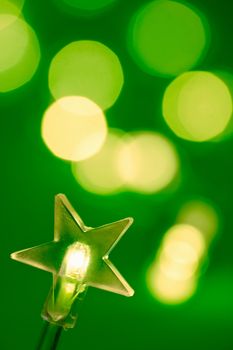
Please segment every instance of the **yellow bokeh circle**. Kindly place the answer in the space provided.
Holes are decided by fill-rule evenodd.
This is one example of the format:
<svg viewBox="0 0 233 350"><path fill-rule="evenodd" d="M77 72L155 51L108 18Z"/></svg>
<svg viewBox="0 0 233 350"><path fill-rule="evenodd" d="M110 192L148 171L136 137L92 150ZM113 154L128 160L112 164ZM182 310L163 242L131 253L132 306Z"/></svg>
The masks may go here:
<svg viewBox="0 0 233 350"><path fill-rule="evenodd" d="M123 145L122 131L111 129L108 134L106 138L105 142L102 148L93 156L88 159L80 162L74 162L72 165L72 171L74 176L80 185L85 189L90 192L103 195L111 194L120 192L123 188L123 180L117 166L117 160L121 149Z"/></svg>
<svg viewBox="0 0 233 350"><path fill-rule="evenodd" d="M147 277L147 284L150 291L153 296L162 303L174 305L182 303L186 301L193 295L195 291L197 286L197 282L195 277L191 276L190 278L184 280L164 273L157 268L157 266L153 266L148 270Z"/></svg>
<svg viewBox="0 0 233 350"><path fill-rule="evenodd" d="M189 299L194 293L197 285L198 273L202 260L207 250L206 242L203 233L193 226L186 224L177 224L169 229L164 236L162 244L156 257L149 269L148 268L147 281L148 287L153 296L154 296L160 301L167 304L179 304Z"/></svg>
<svg viewBox="0 0 233 350"><path fill-rule="evenodd" d="M176 177L179 171L179 159L175 148L171 142L164 136L158 133L150 131L139 132L131 133L127 140L125 145L122 149L118 159L118 165L122 177L129 188L137 192L146 194L155 193L167 187Z"/></svg>
<svg viewBox="0 0 233 350"><path fill-rule="evenodd" d="M66 160L77 161L83 160L97 153L104 143L107 132L107 126L105 117L101 109L92 101L84 97L76 96L69 96L60 99L53 103L47 110L44 115L42 123L42 136L45 143L52 153L58 157Z"/></svg>

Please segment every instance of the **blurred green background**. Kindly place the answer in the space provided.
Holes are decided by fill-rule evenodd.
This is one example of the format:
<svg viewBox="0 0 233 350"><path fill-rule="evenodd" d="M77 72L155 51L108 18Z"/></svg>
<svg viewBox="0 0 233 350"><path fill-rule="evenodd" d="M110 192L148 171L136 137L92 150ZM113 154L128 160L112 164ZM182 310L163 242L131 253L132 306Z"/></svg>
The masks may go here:
<svg viewBox="0 0 233 350"><path fill-rule="evenodd" d="M165 89L172 79L156 78L141 71L129 55L126 45L126 35L130 20L135 12L145 1L141 0L127 1L119 0L113 6L98 14L90 16L77 16L59 7L51 0L26 0L23 12L26 19L36 32L41 46L42 57L38 70L30 82L17 90L0 95L2 167L2 196L1 215L2 229L0 251L0 261L2 274L1 301L1 322L0 337L1 349L35 349L42 327L40 313L51 284L51 276L44 272L10 260L9 256L11 252L43 243L53 239L53 216L54 194L65 193L86 224L94 227L129 216L133 216L136 221L111 255L111 259L137 292L133 298L128 299L121 296L90 288L81 310L76 328L63 334L58 349L150 349L171 350L195 349L230 350L233 345L233 262L232 257L233 195L233 137L219 143L194 143L179 139L167 126L161 116L161 101ZM49 63L56 53L69 42L82 39L98 40L116 52L123 66L125 82L121 95L113 107L106 112L109 126L129 131L143 129L156 130L167 136L176 146L181 158L181 184L176 191L166 191L160 194L145 196L132 193L123 193L110 196L99 196L84 191L77 183L71 173L69 163L54 157L45 146L41 138L41 119L44 111L52 101L47 82ZM211 251L207 271L200 279L197 293L186 303L175 306L166 306L155 300L148 292L145 279L146 270L154 256L165 231L173 224L180 206L188 199L206 197L219 209L221 220L219 235ZM198 68L204 70L231 69L233 62L232 20L233 6L230 1L194 0L190 2L206 15L212 32L211 45L206 58Z"/></svg>

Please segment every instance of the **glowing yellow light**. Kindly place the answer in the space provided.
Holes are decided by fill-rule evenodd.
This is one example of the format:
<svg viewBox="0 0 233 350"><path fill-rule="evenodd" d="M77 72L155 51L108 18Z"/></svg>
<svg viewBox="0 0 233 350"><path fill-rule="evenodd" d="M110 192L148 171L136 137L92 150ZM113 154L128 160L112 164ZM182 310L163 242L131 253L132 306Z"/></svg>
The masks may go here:
<svg viewBox="0 0 233 350"><path fill-rule="evenodd" d="M101 150L92 157L86 160L72 164L72 171L75 177L82 187L91 192L99 194L106 194L115 193L121 190L123 185L123 181L120 175L118 167L117 161L121 148L123 144L122 133L118 130L111 130L108 134L105 142Z"/></svg>
<svg viewBox="0 0 233 350"><path fill-rule="evenodd" d="M69 247L68 251L64 259L64 271L60 272L66 276L64 277L67 277L75 279L80 281L84 279L89 264L90 258L90 248L86 245L79 243L75 243L70 247Z"/></svg>
<svg viewBox="0 0 233 350"><path fill-rule="evenodd" d="M151 132L139 132L137 133L132 133L128 139L125 147L122 148L118 160L119 168L122 177L131 189L144 193L155 193L167 187L175 178L179 169L179 160L175 148L170 141L160 134Z"/></svg>
<svg viewBox="0 0 233 350"><path fill-rule="evenodd" d="M232 99L228 88L225 83L214 74L207 72L188 72L180 76L171 83L166 90L163 101L163 115L169 127L179 136L187 140L200 142L209 140L222 133L227 126L232 116Z"/></svg>
<svg viewBox="0 0 233 350"><path fill-rule="evenodd" d="M178 215L177 222L191 225L197 228L201 231L203 236L207 243L211 240L216 233L218 228L218 221L219 223L218 215L214 207L209 204L205 202L200 200L195 200L197 201L192 201L188 202L183 206Z"/></svg>
<svg viewBox="0 0 233 350"><path fill-rule="evenodd" d="M205 253L206 249L205 240L201 232L196 228L190 225L184 224L180 224L174 226L166 233L162 244L157 256L148 271L148 287L154 296L163 302L170 304L180 303L190 298L195 291L197 283L198 269Z"/></svg>
<svg viewBox="0 0 233 350"><path fill-rule="evenodd" d="M57 156L63 159L77 161L85 159L95 154L103 146L107 132L107 127L105 117L101 109L93 102L86 98L77 96L69 96L58 100L51 105L45 113L42 122L42 136L44 141L50 150Z"/></svg>
<svg viewBox="0 0 233 350"><path fill-rule="evenodd" d="M72 282L66 282L65 285L65 294L67 295L71 295L72 297L76 289L76 284Z"/></svg>
<svg viewBox="0 0 233 350"><path fill-rule="evenodd" d="M34 74L38 66L40 58L40 50L38 41L36 35L30 26L23 20L12 14L0 14L0 53L1 51L0 60L0 92L6 92L18 88L30 80Z"/></svg>
<svg viewBox="0 0 233 350"><path fill-rule="evenodd" d="M124 78L120 62L116 54L107 47L99 42L93 41L76 41L78 42L73 42L63 48L52 60L49 72L49 85L51 92L55 99L65 96L70 96L75 95L87 97L95 102L103 109L109 108L115 102L119 95L122 87Z"/></svg>
<svg viewBox="0 0 233 350"><path fill-rule="evenodd" d="M187 260L196 261L196 258L200 257L203 253L206 247L204 238L202 233L197 228L187 224L179 224L174 226L169 230L167 232L165 237L163 241L163 246L166 252L170 254L173 260L179 259L175 256L181 256L181 253L183 258L186 256Z"/></svg>
<svg viewBox="0 0 233 350"><path fill-rule="evenodd" d="M131 54L141 68L152 75L173 76L189 70L197 64L203 56L208 45L209 37L208 29L205 20L202 15L186 4L174 1L162 0L164 1L152 1L142 7L134 17L130 27L128 43Z"/></svg>
<svg viewBox="0 0 233 350"><path fill-rule="evenodd" d="M192 278L185 280L174 279L170 276L167 275L152 267L148 272L147 280L149 289L153 296L161 302L167 304L179 304L188 300L194 293L196 289L196 279Z"/></svg>
<svg viewBox="0 0 233 350"><path fill-rule="evenodd" d="M52 297L48 299L47 310L50 316L56 322L65 318L70 311L72 305L78 293L81 293L85 288L85 284L84 280L86 276L90 260L90 247L82 243L77 242L69 246L64 258L62 265L58 274L54 279L54 284L55 286Z"/></svg>
<svg viewBox="0 0 233 350"><path fill-rule="evenodd" d="M197 270L198 262L189 263L185 262L184 258L183 261L175 261L166 257L167 256L160 256L159 261L159 267L160 273L161 273L170 278L173 280L181 281L185 281L193 277Z"/></svg>
<svg viewBox="0 0 233 350"><path fill-rule="evenodd" d="M188 243L183 241L171 241L165 245L164 252L169 258L177 263L184 264L192 264L198 261L199 256L198 255L194 247Z"/></svg>

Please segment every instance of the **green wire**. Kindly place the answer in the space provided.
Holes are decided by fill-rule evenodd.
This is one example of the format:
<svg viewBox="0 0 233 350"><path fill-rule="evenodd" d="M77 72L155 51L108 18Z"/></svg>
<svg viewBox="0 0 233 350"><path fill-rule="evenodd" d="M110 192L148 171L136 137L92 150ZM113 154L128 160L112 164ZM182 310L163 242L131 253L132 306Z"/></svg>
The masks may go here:
<svg viewBox="0 0 233 350"><path fill-rule="evenodd" d="M60 326L55 325L48 322L46 322L44 327L37 347L36 350L56 350L58 345L58 344L61 334L63 328Z"/></svg>

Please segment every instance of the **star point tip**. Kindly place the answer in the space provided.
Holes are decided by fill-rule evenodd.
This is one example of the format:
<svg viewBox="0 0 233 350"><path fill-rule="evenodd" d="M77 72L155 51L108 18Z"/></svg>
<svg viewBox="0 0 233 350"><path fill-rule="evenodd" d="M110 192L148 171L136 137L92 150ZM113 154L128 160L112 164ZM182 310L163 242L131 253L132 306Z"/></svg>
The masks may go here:
<svg viewBox="0 0 233 350"><path fill-rule="evenodd" d="M10 257L12 260L17 260L15 256L16 254L17 253L12 253L11 252Z"/></svg>
<svg viewBox="0 0 233 350"><path fill-rule="evenodd" d="M127 297L131 297L134 296L135 292L135 290L131 288L131 289L128 294Z"/></svg>
<svg viewBox="0 0 233 350"><path fill-rule="evenodd" d="M61 193L59 193L55 195L55 200L61 200L63 202L64 201L68 201L68 200L65 194Z"/></svg>
<svg viewBox="0 0 233 350"><path fill-rule="evenodd" d="M134 219L135 218L131 217L126 218L130 221L129 222L130 225L133 224L134 220Z"/></svg>

